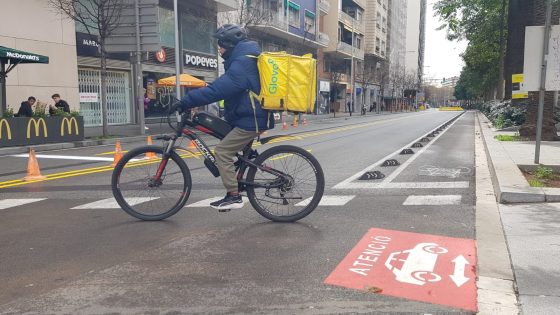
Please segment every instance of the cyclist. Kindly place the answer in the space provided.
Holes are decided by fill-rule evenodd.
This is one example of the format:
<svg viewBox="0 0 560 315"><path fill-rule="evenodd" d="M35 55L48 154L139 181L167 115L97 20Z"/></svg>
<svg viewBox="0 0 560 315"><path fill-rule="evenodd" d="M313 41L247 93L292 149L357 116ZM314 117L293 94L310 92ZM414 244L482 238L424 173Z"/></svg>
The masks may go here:
<svg viewBox="0 0 560 315"><path fill-rule="evenodd" d="M210 204L214 208L220 210L227 210L241 208L244 203L239 193L237 177L233 160L237 152L241 151L260 132L274 127L274 119L272 114L262 108L256 99L252 106L249 91L260 94L260 83L256 57L261 54L257 42L247 40L247 33L245 29L235 24L225 24L218 29L213 36L217 39L219 52L224 60L225 73L208 86L203 88L191 91L184 96L176 109L185 110L224 100L224 118L234 127L228 134L215 148L216 160L223 184L226 189L226 197Z"/></svg>

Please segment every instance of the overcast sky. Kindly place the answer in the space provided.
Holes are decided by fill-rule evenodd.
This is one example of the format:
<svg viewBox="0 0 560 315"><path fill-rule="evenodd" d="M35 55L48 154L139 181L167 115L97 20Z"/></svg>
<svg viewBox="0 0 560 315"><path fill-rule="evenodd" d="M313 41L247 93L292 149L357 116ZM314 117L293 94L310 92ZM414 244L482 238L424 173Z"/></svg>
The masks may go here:
<svg viewBox="0 0 560 315"><path fill-rule="evenodd" d="M437 31L436 28L441 25L438 17L434 17L433 5L437 0L428 0L428 7L426 15L426 27L424 73L426 77L441 79L459 75L463 66L463 62L460 55L465 50L467 43L463 41L461 43L448 41L445 36L445 30Z"/></svg>

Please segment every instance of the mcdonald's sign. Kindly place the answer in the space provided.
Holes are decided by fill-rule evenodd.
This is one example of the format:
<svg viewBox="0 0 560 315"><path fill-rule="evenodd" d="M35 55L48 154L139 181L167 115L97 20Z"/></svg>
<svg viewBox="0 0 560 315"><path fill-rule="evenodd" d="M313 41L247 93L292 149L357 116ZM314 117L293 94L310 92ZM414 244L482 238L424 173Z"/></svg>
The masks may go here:
<svg viewBox="0 0 560 315"><path fill-rule="evenodd" d="M65 142L80 141L84 139L84 122L83 117L79 116L71 117L67 117L53 116L55 117L32 118L22 117L0 118L0 147L35 145L50 143L60 143Z"/></svg>
<svg viewBox="0 0 560 315"><path fill-rule="evenodd" d="M6 131L6 135L8 140L11 140L12 138L11 128L9 122L5 119L1 119L0 122L0 139L3 139L3 129L7 130Z"/></svg>
<svg viewBox="0 0 560 315"><path fill-rule="evenodd" d="M43 133L45 138L47 138L48 137L47 126L45 121L44 118L34 119L36 118L30 118L27 125L27 139L31 139L31 127L33 124L35 131L35 136L38 137L40 133L40 128L42 125L43 129Z"/></svg>
<svg viewBox="0 0 560 315"><path fill-rule="evenodd" d="M65 136L65 130L67 130L69 136L70 135L72 134L72 126L74 126L74 129L76 133L76 135L79 135L79 132L78 123L75 117L64 117L62 120L60 130L60 134L61 136Z"/></svg>

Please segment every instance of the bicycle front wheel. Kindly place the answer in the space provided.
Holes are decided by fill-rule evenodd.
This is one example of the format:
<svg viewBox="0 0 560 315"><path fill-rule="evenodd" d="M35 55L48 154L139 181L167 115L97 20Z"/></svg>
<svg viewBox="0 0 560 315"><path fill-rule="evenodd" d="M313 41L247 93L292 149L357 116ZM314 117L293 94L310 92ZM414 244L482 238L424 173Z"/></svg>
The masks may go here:
<svg viewBox="0 0 560 315"><path fill-rule="evenodd" d="M255 168L250 168L247 174L247 182L261 185L266 187L247 186L248 199L257 212L270 220L277 222L294 222L307 216L317 207L323 195L325 183L323 171L317 159L307 151L298 147L286 145L269 148L255 159L255 164L262 166L269 171L265 171ZM282 176L276 175L272 173L282 174Z"/></svg>
<svg viewBox="0 0 560 315"><path fill-rule="evenodd" d="M134 217L142 220L155 221L167 218L178 212L185 204L189 197L191 189L191 176L187 165L176 152L172 152L166 161L162 160L163 152L162 147L154 146L145 146L131 150L125 154L117 164L112 175L112 191L117 202L125 212ZM156 175L161 167L161 176L157 180Z"/></svg>

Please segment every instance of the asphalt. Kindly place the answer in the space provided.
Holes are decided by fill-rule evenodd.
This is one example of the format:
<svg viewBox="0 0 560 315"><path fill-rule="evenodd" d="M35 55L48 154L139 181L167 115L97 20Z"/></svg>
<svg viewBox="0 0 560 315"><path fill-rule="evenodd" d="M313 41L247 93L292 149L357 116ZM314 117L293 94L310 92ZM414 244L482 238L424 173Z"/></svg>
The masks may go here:
<svg viewBox="0 0 560 315"><path fill-rule="evenodd" d="M399 156L400 149L457 116L458 112L427 112L316 121L297 131L299 137L283 142L303 147L317 157L326 174L326 196L353 196L344 206L320 206L309 216L295 224L274 224L261 217L249 206L223 215L206 207L184 209L164 222L139 222L118 209L70 209L76 206L112 197L109 185L110 170L64 178L0 188L0 198L48 198L40 202L2 210L0 257L0 314L78 313L83 314L118 313L128 314L169 313L306 313L321 314L344 313L470 313L474 311L449 306L324 284L325 280L370 228L438 236L471 241L475 239L475 216L474 113L466 113L447 128L423 150L412 156ZM392 179L392 184L444 182L439 188L333 188L350 177L370 167L381 170L376 164L388 155L398 159L404 168L383 169L388 180L393 172L401 172ZM193 176L193 192L188 204L223 194L220 181L210 176L200 160L190 157L187 161ZM109 162L93 162L40 159L41 167L48 174L105 166ZM25 158L4 156L0 166L0 183L21 178ZM455 195L460 197L460 203L448 205L402 205L410 195L421 196ZM44 153L52 155L99 156L112 150L111 146L91 147ZM454 182L468 182L465 188L450 188L444 186ZM125 150L143 144L139 141L127 144ZM270 134L293 133L294 129L287 131L276 130Z"/></svg>

